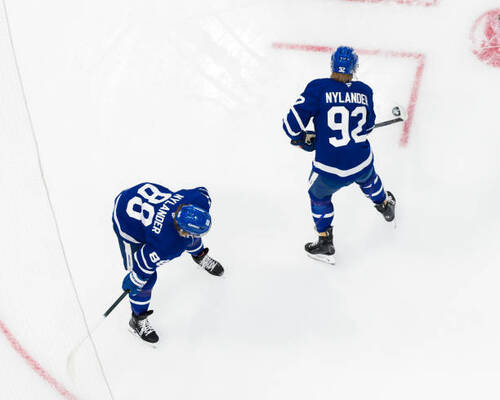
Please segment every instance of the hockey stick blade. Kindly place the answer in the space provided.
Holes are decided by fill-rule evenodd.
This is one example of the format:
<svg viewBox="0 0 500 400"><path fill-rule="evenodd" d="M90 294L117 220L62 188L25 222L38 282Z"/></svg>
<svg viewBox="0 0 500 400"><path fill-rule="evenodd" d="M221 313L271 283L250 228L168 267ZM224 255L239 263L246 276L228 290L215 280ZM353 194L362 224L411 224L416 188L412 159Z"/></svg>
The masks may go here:
<svg viewBox="0 0 500 400"><path fill-rule="evenodd" d="M72 381L75 382L76 377L75 362L74 362L76 354L81 347L87 340L93 332L97 330L97 329L101 324L104 321L105 317L101 317L99 321L89 330L90 334L86 334L70 352L67 357L66 362L66 368L69 375Z"/></svg>
<svg viewBox="0 0 500 400"><path fill-rule="evenodd" d="M69 375L73 382L75 381L76 375L74 359L78 351L85 342L89 339L93 332L95 332L105 319L128 294L130 290L127 290L122 293L112 305L108 308L100 319L93 327L89 329L87 333L77 344L70 352L67 357L66 362L66 367Z"/></svg>

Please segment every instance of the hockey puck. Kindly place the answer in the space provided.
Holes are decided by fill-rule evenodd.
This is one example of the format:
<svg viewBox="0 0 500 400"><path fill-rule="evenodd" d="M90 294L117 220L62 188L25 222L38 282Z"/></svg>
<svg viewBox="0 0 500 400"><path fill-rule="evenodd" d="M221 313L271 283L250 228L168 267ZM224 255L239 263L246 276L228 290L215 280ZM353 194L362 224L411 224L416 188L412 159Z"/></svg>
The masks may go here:
<svg viewBox="0 0 500 400"><path fill-rule="evenodd" d="M399 107L397 106L395 106L392 110L392 114L397 117L399 117L401 115L401 111Z"/></svg>

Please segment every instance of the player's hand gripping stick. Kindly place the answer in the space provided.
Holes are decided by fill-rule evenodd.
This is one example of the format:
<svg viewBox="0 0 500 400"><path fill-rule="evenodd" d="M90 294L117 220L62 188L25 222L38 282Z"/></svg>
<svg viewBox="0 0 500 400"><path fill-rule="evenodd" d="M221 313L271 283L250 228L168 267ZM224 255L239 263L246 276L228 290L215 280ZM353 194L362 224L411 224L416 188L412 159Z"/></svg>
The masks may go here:
<svg viewBox="0 0 500 400"><path fill-rule="evenodd" d="M305 151L311 152L315 150L315 139L316 135L314 131L302 131L300 134L299 138L291 140L291 144L294 145L298 146Z"/></svg>

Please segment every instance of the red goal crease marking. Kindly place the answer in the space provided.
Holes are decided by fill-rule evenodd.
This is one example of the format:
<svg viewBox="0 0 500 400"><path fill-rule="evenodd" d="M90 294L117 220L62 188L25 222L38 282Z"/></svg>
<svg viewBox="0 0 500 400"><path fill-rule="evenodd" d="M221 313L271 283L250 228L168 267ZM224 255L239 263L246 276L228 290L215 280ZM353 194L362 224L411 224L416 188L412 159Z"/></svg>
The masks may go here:
<svg viewBox="0 0 500 400"><path fill-rule="evenodd" d="M354 2L373 3L383 3L381 2L389 3L393 3L405 5L415 5L428 7L429 6L436 6L439 0L343 0L346 1Z"/></svg>
<svg viewBox="0 0 500 400"><path fill-rule="evenodd" d="M376 55L401 58L410 58L417 61L417 67L411 91L409 102L407 109L408 117L403 126L403 131L400 141L400 146L407 146L409 135L413 120L424 68L425 64L425 55L420 53L405 52L399 51L382 50L378 49L374 50L364 49L355 49L359 54L368 55ZM335 47L302 44L284 43L273 43L272 47L276 49L298 50L305 51L330 53L334 51Z"/></svg>
<svg viewBox="0 0 500 400"><path fill-rule="evenodd" d="M10 344L13 348L28 364L41 378L51 385L62 397L68 400L78 400L76 396L71 393L45 370L21 345L4 323L0 319L0 332L2 332L7 339Z"/></svg>

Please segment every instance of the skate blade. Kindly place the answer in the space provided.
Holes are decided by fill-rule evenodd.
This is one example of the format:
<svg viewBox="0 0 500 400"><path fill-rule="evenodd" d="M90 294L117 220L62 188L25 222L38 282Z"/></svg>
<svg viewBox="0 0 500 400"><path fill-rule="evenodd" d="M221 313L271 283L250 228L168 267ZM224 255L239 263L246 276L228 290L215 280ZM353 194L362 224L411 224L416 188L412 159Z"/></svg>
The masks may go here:
<svg viewBox="0 0 500 400"><path fill-rule="evenodd" d="M327 255L315 254L305 253L311 258L318 261L332 265L334 265L336 261L334 255Z"/></svg>
<svg viewBox="0 0 500 400"><path fill-rule="evenodd" d="M158 344L159 343L150 343L144 340L140 337L136 331L131 328L128 328L128 331L135 337L139 339L139 341L148 347L156 349Z"/></svg>

